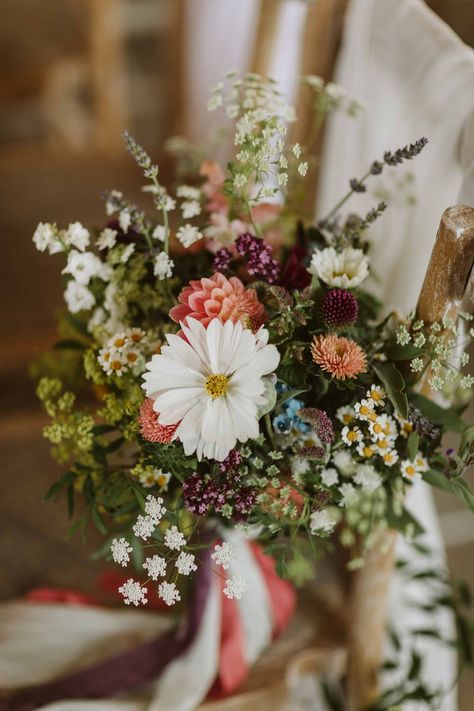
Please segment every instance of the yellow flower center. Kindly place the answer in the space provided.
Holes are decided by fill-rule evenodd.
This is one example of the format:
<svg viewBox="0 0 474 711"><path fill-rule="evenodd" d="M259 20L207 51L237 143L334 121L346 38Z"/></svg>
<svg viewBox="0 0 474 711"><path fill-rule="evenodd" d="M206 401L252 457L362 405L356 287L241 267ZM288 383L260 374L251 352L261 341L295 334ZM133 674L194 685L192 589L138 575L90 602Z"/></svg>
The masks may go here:
<svg viewBox="0 0 474 711"><path fill-rule="evenodd" d="M342 418L344 423L347 424L348 424L353 420L353 416L349 413L345 413Z"/></svg>
<svg viewBox="0 0 474 711"><path fill-rule="evenodd" d="M371 398L372 399L377 402L380 401L381 397L380 393L377 391L372 391L370 396Z"/></svg>
<svg viewBox="0 0 474 711"><path fill-rule="evenodd" d="M389 443L387 440L383 439L381 440L379 440L378 445L380 449L385 449L389 448Z"/></svg>
<svg viewBox="0 0 474 711"><path fill-rule="evenodd" d="M375 423L373 426L373 431L377 434L381 433L383 430L382 425L379 423Z"/></svg>
<svg viewBox="0 0 474 711"><path fill-rule="evenodd" d="M116 340L115 338L114 345L115 347L120 348L124 346L125 342L126 341L122 338L117 338Z"/></svg>
<svg viewBox="0 0 474 711"><path fill-rule="evenodd" d="M356 431L354 430L352 430L347 433L347 439L352 442L357 440L358 435Z"/></svg>
<svg viewBox="0 0 474 711"><path fill-rule="evenodd" d="M127 354L127 360L132 363L136 362L137 358L137 354L132 352Z"/></svg>
<svg viewBox="0 0 474 711"><path fill-rule="evenodd" d="M374 452L370 446L365 446L363 449L363 456L368 458L372 457Z"/></svg>
<svg viewBox="0 0 474 711"><path fill-rule="evenodd" d="M205 388L208 394L214 399L224 396L227 392L229 379L226 375L222 374L217 374L215 375L209 375L205 382Z"/></svg>
<svg viewBox="0 0 474 711"><path fill-rule="evenodd" d="M368 406L366 406L362 405L359 410L359 413L364 416L369 414L370 410Z"/></svg>
<svg viewBox="0 0 474 711"><path fill-rule="evenodd" d="M375 412L371 411L368 415L368 419L372 421L375 421L377 417L377 414Z"/></svg>
<svg viewBox="0 0 474 711"><path fill-rule="evenodd" d="M415 468L412 466L410 465L406 467L405 471L408 476L413 477L416 472Z"/></svg>
<svg viewBox="0 0 474 711"><path fill-rule="evenodd" d="M393 458L393 454L391 453L387 453L383 455L383 460L388 463L392 462Z"/></svg>
<svg viewBox="0 0 474 711"><path fill-rule="evenodd" d="M122 365L121 361L117 360L113 360L110 364L110 368L113 370L120 370L120 369Z"/></svg>
<svg viewBox="0 0 474 711"><path fill-rule="evenodd" d="M408 422L406 422L403 424L403 428L406 433L411 433L413 427L412 423Z"/></svg>

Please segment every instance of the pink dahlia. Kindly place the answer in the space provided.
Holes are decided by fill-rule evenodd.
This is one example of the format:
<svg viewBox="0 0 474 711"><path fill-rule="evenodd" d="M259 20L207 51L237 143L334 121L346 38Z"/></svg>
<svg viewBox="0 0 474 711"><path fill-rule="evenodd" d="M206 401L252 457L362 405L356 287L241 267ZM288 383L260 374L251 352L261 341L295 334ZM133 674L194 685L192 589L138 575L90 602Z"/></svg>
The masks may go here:
<svg viewBox="0 0 474 711"><path fill-rule="evenodd" d="M147 397L141 405L138 420L140 427L142 437L148 441L163 444L167 444L171 442L179 423L172 425L161 425L158 421L159 413L155 412L153 408L153 400Z"/></svg>
<svg viewBox="0 0 474 711"><path fill-rule="evenodd" d="M187 317L200 321L207 327L212 319L217 318L223 323L229 320L235 323L240 321L249 326L255 331L266 319L264 307L258 300L255 290L245 288L242 282L236 277L227 278L220 273L215 273L212 277L199 280L194 280L182 290L178 298L180 303L171 309L170 316L176 323L183 322L187 325Z"/></svg>
<svg viewBox="0 0 474 711"><path fill-rule="evenodd" d="M350 339L338 336L334 334L315 336L311 348L312 360L321 367L324 371L328 372L337 379L345 380L347 378L354 378L359 374L366 371L367 367L366 355L360 346L354 341Z"/></svg>

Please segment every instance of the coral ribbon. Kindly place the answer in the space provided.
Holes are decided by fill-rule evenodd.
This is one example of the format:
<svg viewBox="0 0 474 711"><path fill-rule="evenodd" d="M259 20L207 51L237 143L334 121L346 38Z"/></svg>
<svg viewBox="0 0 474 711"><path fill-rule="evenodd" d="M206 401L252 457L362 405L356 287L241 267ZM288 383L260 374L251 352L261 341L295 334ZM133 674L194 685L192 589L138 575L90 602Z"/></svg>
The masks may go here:
<svg viewBox="0 0 474 711"><path fill-rule="evenodd" d="M194 588L189 611L184 626L177 630L172 630L127 651L114 655L95 665L49 682L20 690L0 701L0 711L31 711L45 705L64 699L108 698L140 686L156 678L168 663L187 649L195 637L201 625L203 613L211 582L210 550L202 550L201 555L202 564L198 568L194 582Z"/></svg>

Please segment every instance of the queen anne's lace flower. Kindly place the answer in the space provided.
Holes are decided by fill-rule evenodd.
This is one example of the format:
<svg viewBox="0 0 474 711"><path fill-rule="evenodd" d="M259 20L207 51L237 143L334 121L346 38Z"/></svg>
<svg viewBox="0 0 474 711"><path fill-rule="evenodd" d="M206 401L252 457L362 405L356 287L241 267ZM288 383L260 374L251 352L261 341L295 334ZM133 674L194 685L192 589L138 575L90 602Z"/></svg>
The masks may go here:
<svg viewBox="0 0 474 711"><path fill-rule="evenodd" d="M133 549L123 536L122 538L113 540L111 546L111 551L114 562L124 567L126 567L130 560L130 554L133 550Z"/></svg>
<svg viewBox="0 0 474 711"><path fill-rule="evenodd" d="M245 579L240 575L236 575L232 577L227 579L226 584L223 590L224 596L225 594L227 598L240 600L248 588L248 585Z"/></svg>
<svg viewBox="0 0 474 711"><path fill-rule="evenodd" d="M195 556L190 553L186 553L182 551L179 555L175 563L175 566L180 574L187 576L198 569L195 563Z"/></svg>
<svg viewBox="0 0 474 711"><path fill-rule="evenodd" d="M174 264L173 260L170 259L167 253L163 251L159 253L155 259L154 266L154 274L161 280L172 277Z"/></svg>
<svg viewBox="0 0 474 711"><path fill-rule="evenodd" d="M149 576L152 580L156 580L160 577L166 576L166 560L162 557L158 555L156 555L147 558L143 564L143 568L147 571Z"/></svg>
<svg viewBox="0 0 474 711"><path fill-rule="evenodd" d="M166 508L163 506L164 500L160 497L154 497L151 495L147 495L145 503L145 511L147 515L151 517L156 525L159 523L166 512Z"/></svg>
<svg viewBox="0 0 474 711"><path fill-rule="evenodd" d="M187 224L178 228L176 235L178 239L185 248L188 248L198 241L203 237L202 233L198 229L198 228L189 224Z"/></svg>
<svg viewBox="0 0 474 711"><path fill-rule="evenodd" d="M220 565L224 570L228 569L234 558L234 553L232 545L225 541L220 544L215 544L214 551L211 557L217 565Z"/></svg>
<svg viewBox="0 0 474 711"><path fill-rule="evenodd" d="M167 529L164 535L164 542L165 546L172 550L178 550L183 547L186 543L186 539L182 532L174 525Z"/></svg>
<svg viewBox="0 0 474 711"><path fill-rule="evenodd" d="M138 582L130 578L117 590L123 595L125 604L128 605L132 604L136 606L147 604L147 588L143 586Z"/></svg>
<svg viewBox="0 0 474 711"><path fill-rule="evenodd" d="M165 581L159 584L158 590L158 594L160 598L164 601L166 605L171 606L177 602L181 600L180 595L175 583L169 583Z"/></svg>
<svg viewBox="0 0 474 711"><path fill-rule="evenodd" d="M155 529L156 525L156 520L151 516L147 516L139 515L136 522L133 527L133 531L136 536L145 540L149 538Z"/></svg>

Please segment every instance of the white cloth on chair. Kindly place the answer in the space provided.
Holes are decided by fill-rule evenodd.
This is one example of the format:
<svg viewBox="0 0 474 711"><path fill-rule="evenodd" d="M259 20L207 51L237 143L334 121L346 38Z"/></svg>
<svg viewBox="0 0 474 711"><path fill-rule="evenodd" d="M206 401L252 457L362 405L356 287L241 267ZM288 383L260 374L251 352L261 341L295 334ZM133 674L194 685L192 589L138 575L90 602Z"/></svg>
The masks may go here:
<svg viewBox="0 0 474 711"><path fill-rule="evenodd" d="M346 19L343 39L334 79L363 104L363 110L356 119L341 114L334 116L329 123L323 157L317 215L324 216L348 187L347 178L363 176L372 160L381 158L386 150L392 150L426 135L430 142L420 156L402 166L385 169L382 175L369 180L367 193L355 196L348 205L362 213L387 194L387 212L370 228L375 270L379 277L378 291L384 302L410 311L416 303L441 215L445 208L459 202L474 206L474 53L420 0L352 0ZM431 490L421 483L413 488L408 504L427 532L426 541L439 555L432 560L435 565L444 555L442 537ZM427 682L448 687L456 674L456 655L429 641L421 645L427 669ZM400 588L394 587L392 616L407 629L426 626L426 619L403 604ZM408 591L410 597L420 600L421 589L414 582ZM443 703L443 711L452 711L456 706L454 694ZM452 622L442 615L439 623L449 637ZM401 543L400 552L414 563L412 549L406 551Z"/></svg>

